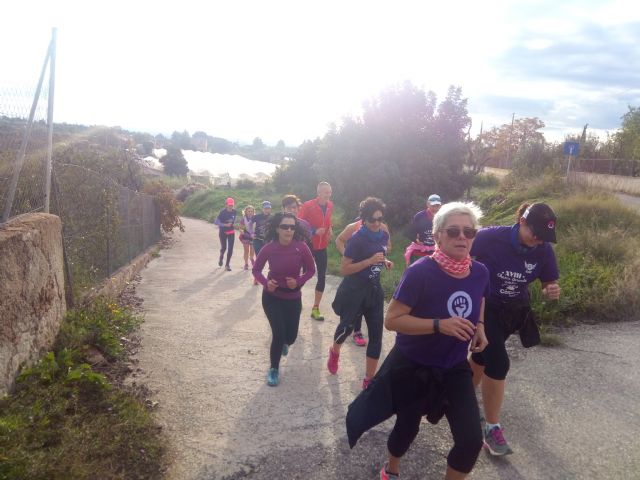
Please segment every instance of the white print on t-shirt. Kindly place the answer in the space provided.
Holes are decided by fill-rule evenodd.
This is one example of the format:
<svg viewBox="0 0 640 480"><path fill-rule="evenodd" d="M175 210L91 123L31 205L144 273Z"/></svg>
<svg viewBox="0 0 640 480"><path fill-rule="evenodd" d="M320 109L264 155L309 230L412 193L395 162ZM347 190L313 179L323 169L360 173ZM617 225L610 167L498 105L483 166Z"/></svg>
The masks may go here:
<svg viewBox="0 0 640 480"><path fill-rule="evenodd" d="M449 298L447 304L448 311L451 316L455 316L459 317L466 318L471 314L473 307L472 301L470 296L466 292L462 291L457 291L452 294Z"/></svg>
<svg viewBox="0 0 640 480"><path fill-rule="evenodd" d="M497 277L503 280L499 293L502 295L512 298L518 297L520 293L520 284L527 284L527 280L525 276L520 272L504 271L497 274Z"/></svg>
<svg viewBox="0 0 640 480"><path fill-rule="evenodd" d="M370 267L370 272L369 279L373 279L379 277L381 272L383 268L383 263L378 263L380 264L375 264Z"/></svg>
<svg viewBox="0 0 640 480"><path fill-rule="evenodd" d="M524 263L525 269L527 274L531 274L536 267L537 265L537 263L527 263L527 261L524 261Z"/></svg>

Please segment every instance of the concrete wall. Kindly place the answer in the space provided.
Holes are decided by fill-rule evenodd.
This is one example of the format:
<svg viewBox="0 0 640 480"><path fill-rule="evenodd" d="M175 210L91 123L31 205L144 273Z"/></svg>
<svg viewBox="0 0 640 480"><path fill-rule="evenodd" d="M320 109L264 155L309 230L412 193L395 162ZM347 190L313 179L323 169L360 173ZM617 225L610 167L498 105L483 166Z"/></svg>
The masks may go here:
<svg viewBox="0 0 640 480"><path fill-rule="evenodd" d="M15 377L22 365L35 362L41 354L50 349L54 341L66 311L64 288L62 237L62 227L59 217L47 214L37 213L19 217L0 227L0 396L11 388Z"/></svg>

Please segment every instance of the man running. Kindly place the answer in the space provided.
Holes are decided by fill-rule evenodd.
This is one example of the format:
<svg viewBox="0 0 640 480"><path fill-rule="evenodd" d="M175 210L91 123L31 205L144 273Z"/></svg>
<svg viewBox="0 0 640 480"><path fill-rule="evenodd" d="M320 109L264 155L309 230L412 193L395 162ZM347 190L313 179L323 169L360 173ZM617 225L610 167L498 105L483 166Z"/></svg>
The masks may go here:
<svg viewBox="0 0 640 480"><path fill-rule="evenodd" d="M412 228L412 242L405 251L405 257L406 265L408 266L420 258L431 255L435 249L435 243L432 230L433 226L433 218L439 209L442 203L440 196L436 194L433 194L428 197L426 204L426 208L416 213L412 221L411 230Z"/></svg>
<svg viewBox="0 0 640 480"><path fill-rule="evenodd" d="M307 221L311 225L312 241L312 253L315 260L318 279L315 289L315 300L311 315L314 320L320 321L324 320L319 308L325 287L327 264L327 247L330 239L333 235L332 226L332 218L333 204L330 199L332 194L332 189L330 183L322 181L317 185L317 198L305 202L300 209L299 218Z"/></svg>

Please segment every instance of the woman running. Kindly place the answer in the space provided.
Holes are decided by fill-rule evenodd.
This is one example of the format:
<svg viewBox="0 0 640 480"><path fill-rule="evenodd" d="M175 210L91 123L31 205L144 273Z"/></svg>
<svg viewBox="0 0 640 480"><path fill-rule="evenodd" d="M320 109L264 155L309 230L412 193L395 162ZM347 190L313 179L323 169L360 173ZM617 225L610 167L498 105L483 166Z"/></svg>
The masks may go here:
<svg viewBox="0 0 640 480"><path fill-rule="evenodd" d="M537 279L541 281L543 295L555 301L560 297L559 274L555 254L549 242L556 243L556 215L546 203L522 204L517 211L517 222L512 226L500 226L483 228L479 233L471 251L472 255L486 266L490 273L491 291L486 310L486 333L490 345L481 353L474 353L471 358L475 385L481 384L482 397L485 416L484 444L492 455L499 456L513 453L505 439L500 420L500 413L505 391L506 377L511 364L504 343L510 335L519 331L523 347L532 347L540 342L538 328L530 306L528 286Z"/></svg>
<svg viewBox="0 0 640 480"><path fill-rule="evenodd" d="M368 388L362 392L349 407L347 418L347 432L352 448L364 432L395 414L396 421L387 443L389 456L380 473L380 480L399 479L400 459L408 450L419 430L422 416L427 415L429 422L436 423L445 415L450 427L454 444L448 455L445 479L463 479L472 470L482 446L479 411L472 380L472 374L467 358L469 348L475 352L483 351L487 343L483 326L484 299L489 293L489 274L485 266L470 259L469 252L479 225L480 210L475 205L455 202L444 205L434 218L434 230L437 247L432 257L421 258L405 271L387 311L384 326L397 333L395 344Z"/></svg>
<svg viewBox="0 0 640 480"><path fill-rule="evenodd" d="M221 246L218 266L222 267L225 251L227 251L227 256L225 269L231 272L230 262L233 252L235 237L234 225L236 220L237 211L234 208L235 200L230 197L226 199L225 208L221 210L214 223L219 226L219 237Z"/></svg>
<svg viewBox="0 0 640 480"><path fill-rule="evenodd" d="M302 306L301 299L301 288L315 273L315 263L309 247L306 245L304 232L294 214L279 212L272 217L267 226L265 237L266 242L257 256L252 272L256 280L263 285L262 304L272 331L272 338L270 350L270 367L267 374L267 385L276 387L279 382L279 365L281 356L287 356L289 348L296 340ZM269 272L267 278L261 273L267 261L269 265Z"/></svg>
<svg viewBox="0 0 640 480"><path fill-rule="evenodd" d="M336 247L340 254L344 256L344 251L346 246L346 242L362 227L363 222L358 216L353 223L348 224L342 232L337 236L335 241ZM359 315L355 322L352 337L355 344L363 347L367 345L367 341L362 332L362 315ZM387 253L391 252L392 246L391 238L389 235L386 252ZM390 235L387 225L383 223L381 227L383 231Z"/></svg>
<svg viewBox="0 0 640 480"><path fill-rule="evenodd" d="M341 264L341 273L345 275L338 289L332 306L335 312L340 318L340 322L335 332L333 345L330 347L327 367L330 373L335 375L338 369L340 350L343 343L353 331L354 324L360 316L364 316L369 334L369 342L366 353L366 368L362 388L366 389L376 370L381 351L384 309L384 293L380 284L380 274L383 269L392 269L393 263L385 258L389 235L381 227L384 218L385 204L379 198L369 197L360 203L360 216L363 220L362 226L347 242Z"/></svg>
<svg viewBox="0 0 640 480"><path fill-rule="evenodd" d="M252 220L255 214L255 210L252 205L248 205L243 212L243 216L240 221L240 228L242 232L239 237L244 249L244 270L248 270L248 261L250 260L252 267L254 264L255 256L253 247L254 233L254 224Z"/></svg>

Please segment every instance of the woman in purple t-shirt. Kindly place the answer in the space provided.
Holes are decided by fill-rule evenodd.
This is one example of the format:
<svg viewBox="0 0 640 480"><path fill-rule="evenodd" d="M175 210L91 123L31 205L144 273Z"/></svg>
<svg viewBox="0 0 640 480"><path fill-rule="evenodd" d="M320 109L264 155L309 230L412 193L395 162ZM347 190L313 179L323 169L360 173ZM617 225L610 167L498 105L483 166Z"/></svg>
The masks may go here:
<svg viewBox="0 0 640 480"><path fill-rule="evenodd" d="M270 366L267 376L267 385L276 387L279 382L279 365L281 356L287 356L289 348L296 340L302 306L301 301L301 288L315 273L315 263L309 247L305 243L306 238L304 232L295 215L288 213L276 213L267 225L265 239L267 243L262 247L256 259L252 272L256 280L263 285L262 305L272 330L272 340L270 350ZM263 274L262 270L268 261L270 270L266 278Z"/></svg>
<svg viewBox="0 0 640 480"><path fill-rule="evenodd" d="M505 439L499 417L505 391L506 377L511 363L504 343L510 335L519 331L522 345L528 347L538 344L540 339L537 325L530 307L528 286L538 279L542 282L542 294L551 299L559 299L560 291L557 281L559 276L556 258L550 243L556 241L556 217L552 209L544 203L522 204L517 211L517 223L512 226L490 227L480 230L471 251L471 255L484 264L490 272L491 293L487 301L486 316L486 329L489 345L482 353L474 353L471 358L475 385L481 384L486 423L484 429L484 444L492 455L499 456L513 453Z"/></svg>
<svg viewBox="0 0 640 480"><path fill-rule="evenodd" d="M341 273L345 275L337 291L332 306L335 313L341 318L334 334L334 341L329 350L327 365L329 372L335 375L338 370L340 350L342 345L354 330L354 325L360 316L364 316L369 334L369 340L366 352L366 367L362 387L366 389L376 370L382 347L382 341L384 306L384 295L380 282L380 275L383 270L393 268L393 263L385 258L389 235L382 228L385 205L379 198L369 197L360 203L360 216L363 220L362 226L347 242L341 262Z"/></svg>
<svg viewBox="0 0 640 480"><path fill-rule="evenodd" d="M354 445L362 433L396 413L396 422L388 440L389 457L380 473L380 478L386 480L399 478L400 459L406 452L418 433L422 415L435 424L445 415L450 426L454 442L447 459L446 479L464 479L474 466L482 446L479 410L472 381L472 373L467 358L469 350L480 353L487 344L483 324L484 299L488 295L489 273L483 265L470 259L469 252L479 225L480 210L475 205L455 202L444 205L434 217L433 230L437 246L433 256L420 259L406 270L389 306L385 320L385 327L397 332L396 343L368 388L362 392L350 406L347 416L347 429L350 445Z"/></svg>

